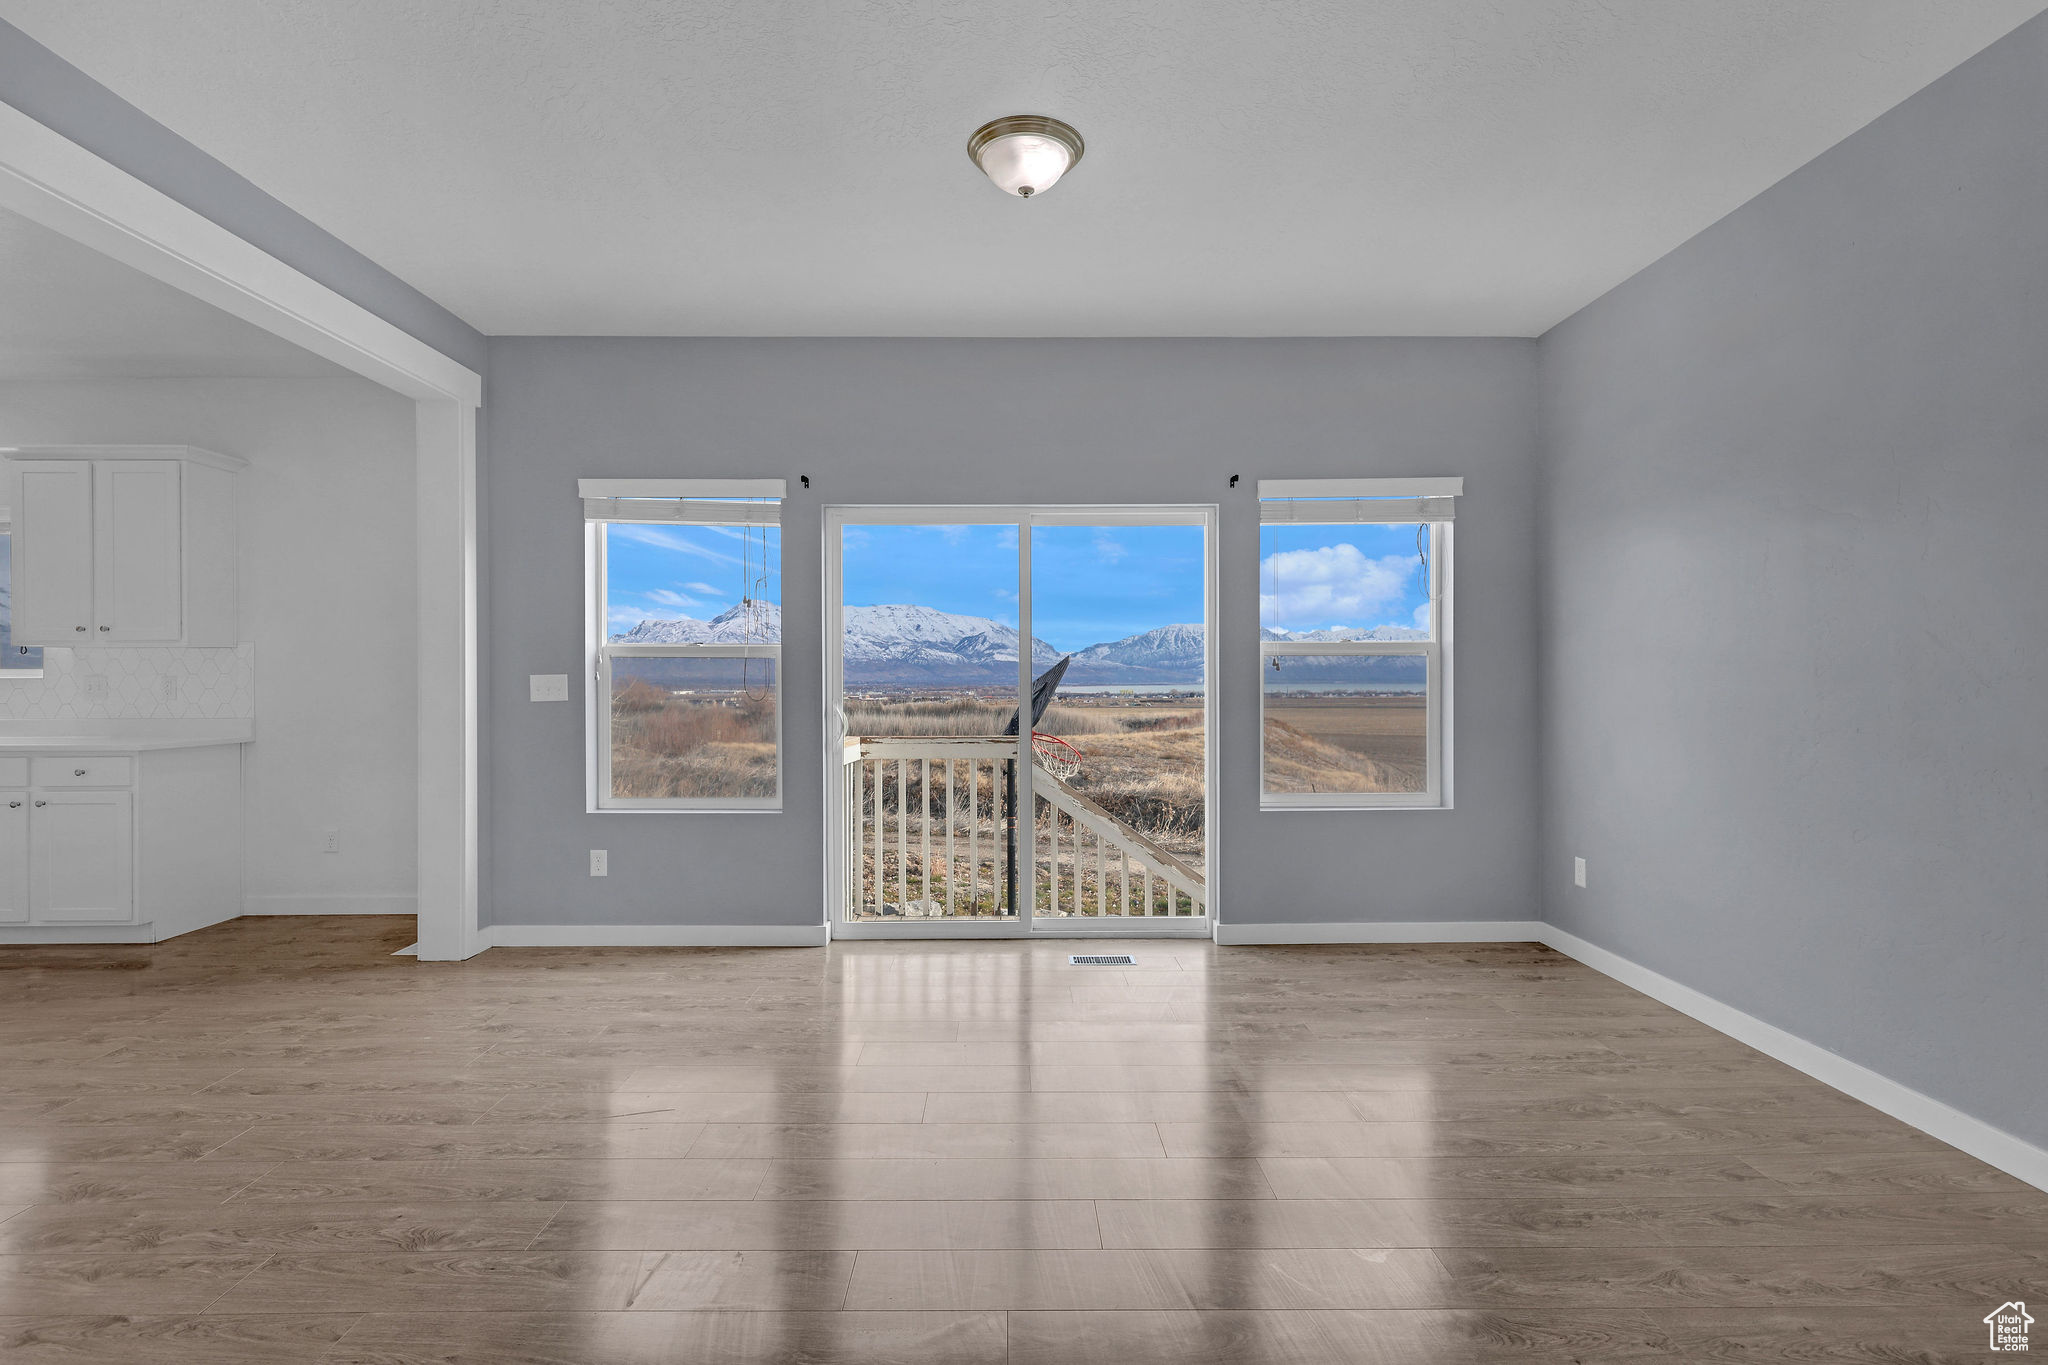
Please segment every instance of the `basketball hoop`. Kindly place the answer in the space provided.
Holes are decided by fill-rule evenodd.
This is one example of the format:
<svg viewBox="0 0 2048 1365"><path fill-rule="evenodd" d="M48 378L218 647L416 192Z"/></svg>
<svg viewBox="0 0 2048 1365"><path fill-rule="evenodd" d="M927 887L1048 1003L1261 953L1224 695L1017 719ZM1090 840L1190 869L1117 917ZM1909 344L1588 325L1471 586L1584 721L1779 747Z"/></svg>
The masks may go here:
<svg viewBox="0 0 2048 1365"><path fill-rule="evenodd" d="M1079 750L1062 738L1033 730L1032 748L1036 764L1061 780L1073 777L1079 771L1082 756Z"/></svg>

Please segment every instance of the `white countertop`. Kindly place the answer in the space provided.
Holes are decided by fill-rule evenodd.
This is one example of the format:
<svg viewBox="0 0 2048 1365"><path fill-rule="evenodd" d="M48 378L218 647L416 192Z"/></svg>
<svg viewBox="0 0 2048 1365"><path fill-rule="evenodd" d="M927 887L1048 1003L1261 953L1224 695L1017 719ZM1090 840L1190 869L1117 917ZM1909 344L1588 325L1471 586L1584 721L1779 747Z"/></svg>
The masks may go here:
<svg viewBox="0 0 2048 1365"><path fill-rule="evenodd" d="M163 719L159 720L22 720L0 721L0 753L23 752L137 752L246 743L255 739L252 720Z"/></svg>

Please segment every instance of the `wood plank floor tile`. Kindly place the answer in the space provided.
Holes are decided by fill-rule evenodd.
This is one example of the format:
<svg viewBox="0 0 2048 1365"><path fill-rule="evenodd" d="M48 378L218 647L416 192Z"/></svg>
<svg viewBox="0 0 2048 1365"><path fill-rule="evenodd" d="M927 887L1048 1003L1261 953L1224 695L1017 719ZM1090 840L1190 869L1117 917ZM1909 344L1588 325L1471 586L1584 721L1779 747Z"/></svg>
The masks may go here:
<svg viewBox="0 0 2048 1365"><path fill-rule="evenodd" d="M39 1253L23 1255L0 1255L0 1316L194 1314L209 1311L221 1297L267 1261L263 1254L197 1256L168 1254L106 1254L84 1255Z"/></svg>
<svg viewBox="0 0 2048 1365"><path fill-rule="evenodd" d="M1317 1249L1177 1250L1160 1254L1198 1309L1231 1310L1351 1310L1446 1306L1454 1301L1447 1287L1448 1276L1433 1250L1425 1248L1321 1248Z"/></svg>
<svg viewBox="0 0 2048 1365"><path fill-rule="evenodd" d="M620 1311L630 1308L641 1282L643 1252L520 1253L393 1253L367 1254L278 1254L263 1258L212 1304L209 1311L225 1313L423 1311L460 1305L465 1312Z"/></svg>
<svg viewBox="0 0 2048 1365"><path fill-rule="evenodd" d="M864 1252L858 1257L845 1305L848 1309L947 1310L1052 1308L1078 1310L1103 1310L1192 1307L1192 1302L1166 1257L1146 1252L1102 1250L1040 1250L1034 1251Z"/></svg>
<svg viewBox="0 0 2048 1365"><path fill-rule="evenodd" d="M758 1199L857 1200L1094 1199L1124 1197L1167 1199L1225 1198L1252 1199L1273 1197L1271 1187L1256 1161L1140 1158L1023 1158L839 1159L796 1159L773 1162L754 1197Z"/></svg>
<svg viewBox="0 0 2048 1365"><path fill-rule="evenodd" d="M187 1162L85 1163L0 1163L0 1200L45 1205L110 1202L128 1204L154 1202L195 1203L221 1203L274 1168L275 1163Z"/></svg>
<svg viewBox="0 0 2048 1365"><path fill-rule="evenodd" d="M1936 1312L1927 1306L1885 1309L1856 1306L1808 1306L1768 1309L1673 1309L1647 1313L1655 1345L1674 1361L1806 1362L1815 1360L1871 1362L1875 1365L1909 1361L1929 1365L1977 1365L1987 1359L1987 1329L1979 1319L1998 1303L1986 1303L1972 1311L1967 1304Z"/></svg>
<svg viewBox="0 0 2048 1365"><path fill-rule="evenodd" d="M1090 1201L1036 1200L794 1201L630 1201L578 1203L564 1206L533 1242L535 1249L746 1250L773 1249L868 1250L1062 1248L1100 1248L1094 1204ZM0 1245L5 1243L6 1226L0 1223Z"/></svg>
<svg viewBox="0 0 2048 1365"><path fill-rule="evenodd" d="M505 1096L481 1120L487 1122L579 1122L627 1120L646 1123L917 1123L927 1118L924 1092L675 1092L626 1090L603 1094L557 1094L529 1092Z"/></svg>
<svg viewBox="0 0 2048 1365"><path fill-rule="evenodd" d="M1387 1310L1352 1312L1277 1311L1133 1312L1012 1312L1009 1317L1011 1365L1358 1365L1362 1362L1398 1362L1402 1365L1494 1365L1501 1362L1628 1362L1676 1360L1660 1343L1664 1336L1644 1315L1630 1313L1522 1314L1433 1310Z"/></svg>
<svg viewBox="0 0 2048 1365"><path fill-rule="evenodd" d="M552 1203L489 1202L392 1204L296 1201L289 1203L242 1202L199 1206L162 1203L135 1206L105 1203L37 1206L19 1217L0 1222L0 1254L142 1252L186 1254L293 1251L525 1250L564 1206Z"/></svg>
<svg viewBox="0 0 2048 1365"><path fill-rule="evenodd" d="M575 1159L680 1158L688 1155L704 1131L705 1124L606 1123L479 1123L465 1126L393 1125L332 1125L315 1128L255 1127L245 1129L209 1152L220 1160L289 1162L310 1161L471 1160L535 1158Z"/></svg>
<svg viewBox="0 0 2048 1365"><path fill-rule="evenodd" d="M1253 1095L1235 1091L1180 1092L1164 1091L1114 1091L1068 1092L1039 1091L1004 1094L937 1093L929 1097L923 1115L924 1122L1022 1122L1139 1123L1266 1120L1271 1121L1356 1122L1361 1116L1342 1092L1281 1092Z"/></svg>
<svg viewBox="0 0 2048 1365"><path fill-rule="evenodd" d="M1040 1156L1055 1153L1069 1157L1165 1157L1156 1127L1148 1123L962 1123L952 1124L708 1124L689 1154L701 1157L794 1155L828 1151L847 1158L917 1157L952 1158Z"/></svg>
<svg viewBox="0 0 2048 1365"><path fill-rule="evenodd" d="M1007 1322L1004 1313L754 1312L696 1312L367 1314L356 1320L342 1344L321 1358L321 1365L622 1365L756 1365L757 1361L827 1365L1003 1365L1007 1357Z"/></svg>
<svg viewBox="0 0 2048 1365"><path fill-rule="evenodd" d="M1980 1302L1990 1306L2041 1291L2040 1264L2007 1246L1745 1247L1478 1249L1438 1248L1447 1300L1463 1306L1499 1308L1615 1308L1946 1305L1956 1309Z"/></svg>
<svg viewBox="0 0 2048 1365"><path fill-rule="evenodd" d="M389 1203L415 1198L436 1202L483 1200L538 1202L620 1199L679 1200L752 1198L772 1166L764 1160L626 1159L562 1159L538 1158L440 1161L309 1161L278 1163L234 1194L235 1202L269 1202L363 1200Z"/></svg>
<svg viewBox="0 0 2048 1365"><path fill-rule="evenodd" d="M48 1116L48 1123L64 1126L159 1126L175 1128L281 1126L303 1126L317 1123L458 1125L472 1123L490 1113L500 1097L490 1095L443 1101L424 1095L384 1096L326 1095L254 1096L208 1093L183 1095L83 1096Z"/></svg>
<svg viewBox="0 0 2048 1365"><path fill-rule="evenodd" d="M2016 1178L1955 1150L1805 1153L1753 1152L1745 1155L1744 1162L1789 1191L1864 1194L1901 1194L1959 1192L2003 1192L2022 1195L2031 1188Z"/></svg>
<svg viewBox="0 0 2048 1365"><path fill-rule="evenodd" d="M1594 1194L1632 1194L1652 1196L1770 1194L1786 1188L1739 1159L1720 1157L1614 1157L1456 1158L1261 1158L1260 1166L1279 1198L1400 1199L1535 1198Z"/></svg>
<svg viewBox="0 0 2048 1365"><path fill-rule="evenodd" d="M176 1162L199 1160L247 1130L245 1126L127 1125L65 1125L51 1118L33 1123L13 1123L0 1132L0 1166L13 1163Z"/></svg>
<svg viewBox="0 0 2048 1365"><path fill-rule="evenodd" d="M1656 1144L1680 1145L1667 1126L1656 1122L1479 1124L1363 1122L1309 1123L1223 1120L1197 1123L1160 1123L1159 1130L1168 1155L1179 1157L1244 1158L1303 1157L1526 1157L1603 1154L1640 1155Z"/></svg>
<svg viewBox="0 0 2048 1365"><path fill-rule="evenodd" d="M120 1315L96 1313L66 1316L0 1317L0 1365L97 1365L302 1365L309 1361L328 1359L327 1353L359 1319L354 1315Z"/></svg>

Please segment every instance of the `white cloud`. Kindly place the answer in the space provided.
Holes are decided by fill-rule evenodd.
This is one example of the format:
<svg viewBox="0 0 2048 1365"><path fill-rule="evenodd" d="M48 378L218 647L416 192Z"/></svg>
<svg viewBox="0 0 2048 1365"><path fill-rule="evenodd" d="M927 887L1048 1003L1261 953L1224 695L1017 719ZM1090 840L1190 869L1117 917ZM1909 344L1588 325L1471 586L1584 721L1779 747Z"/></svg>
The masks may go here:
<svg viewBox="0 0 2048 1365"><path fill-rule="evenodd" d="M643 594L648 601L659 606L670 607L686 610L693 609L698 605L694 599L667 589L654 589Z"/></svg>
<svg viewBox="0 0 2048 1365"><path fill-rule="evenodd" d="M1098 534L1094 538L1093 545L1097 555L1103 562L1113 565L1119 562L1128 552L1124 546L1108 535Z"/></svg>
<svg viewBox="0 0 2048 1365"><path fill-rule="evenodd" d="M707 583L694 581L680 585L688 592L710 595L715 597L721 595L721 590Z"/></svg>
<svg viewBox="0 0 2048 1365"><path fill-rule="evenodd" d="M1370 559L1354 545L1342 544L1318 549L1281 551L1266 557L1261 566L1261 624L1299 629L1344 624L1377 624L1370 618L1402 603L1417 562L1413 556L1393 555Z"/></svg>
<svg viewBox="0 0 2048 1365"><path fill-rule="evenodd" d="M691 542L671 531L644 525L625 523L613 523L607 532L611 538L696 556L731 565L738 565L741 561L738 555L725 554Z"/></svg>
<svg viewBox="0 0 2048 1365"><path fill-rule="evenodd" d="M612 606L607 613L607 622L611 633L615 635L628 631L651 617L645 610L620 606Z"/></svg>

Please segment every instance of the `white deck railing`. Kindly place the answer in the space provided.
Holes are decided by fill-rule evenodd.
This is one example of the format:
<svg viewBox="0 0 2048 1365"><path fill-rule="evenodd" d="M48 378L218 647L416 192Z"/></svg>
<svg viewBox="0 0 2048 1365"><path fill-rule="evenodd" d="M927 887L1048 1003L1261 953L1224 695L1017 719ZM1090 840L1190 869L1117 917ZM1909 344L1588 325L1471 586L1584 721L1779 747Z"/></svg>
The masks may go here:
<svg viewBox="0 0 2048 1365"><path fill-rule="evenodd" d="M841 772L841 798L848 831L847 916L854 919L1005 919L1013 916L1006 858L1005 769L1018 753L1015 738L994 736L846 739ZM1019 856L1033 860L1036 915L1070 917L1159 917L1207 913L1203 875L1128 826L1040 765L1032 773L1034 818L1018 827Z"/></svg>

